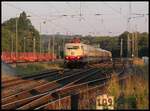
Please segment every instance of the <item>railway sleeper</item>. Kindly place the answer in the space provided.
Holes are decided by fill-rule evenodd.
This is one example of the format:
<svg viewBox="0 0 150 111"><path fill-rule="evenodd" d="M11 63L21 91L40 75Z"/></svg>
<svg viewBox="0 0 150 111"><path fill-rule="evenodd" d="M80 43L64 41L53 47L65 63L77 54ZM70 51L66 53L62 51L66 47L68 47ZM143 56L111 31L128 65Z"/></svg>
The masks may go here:
<svg viewBox="0 0 150 111"><path fill-rule="evenodd" d="M32 93L33 91L31 90L36 90L36 92L39 92L35 94L41 93L47 91L48 91L53 88L55 88L59 86L61 85L56 82L67 78L68 77L72 78L72 76L75 76L85 72L89 70L92 70L90 69L86 70L82 71L84 72L80 72L76 74L62 78L60 79L46 84L38 86L30 90L21 92L21 93L16 94L3 99L2 100L2 104L4 104L15 101L15 100L24 99L22 98L33 96ZM56 85L57 83L57 86Z"/></svg>
<svg viewBox="0 0 150 111"><path fill-rule="evenodd" d="M30 104L29 102L29 107L28 104L24 106L24 108L27 107L28 105L29 108ZM37 101L35 100L35 104L37 104ZM34 100L33 102L31 102L33 106ZM54 92L53 95L54 97ZM55 93L55 95L56 95L56 94ZM43 97L42 96L42 98L43 98ZM55 96L55 98L56 98L56 97ZM40 101L40 103L41 103L41 102ZM22 106L22 108L23 108L23 107Z"/></svg>
<svg viewBox="0 0 150 111"><path fill-rule="evenodd" d="M87 88L88 87L87 84L79 84L81 85L77 85L70 87L65 87L64 89L60 88L62 89L57 89L56 92L51 93L52 96L56 98L54 100L59 98L61 94L62 95L67 95L65 94L70 93L75 90L76 90L76 91L80 89L80 90L84 88ZM45 102L49 102L52 100L44 99L50 94L46 95L28 104L17 109L23 109L36 107L37 104L38 106L45 103ZM44 101L40 99L42 99L46 100Z"/></svg>

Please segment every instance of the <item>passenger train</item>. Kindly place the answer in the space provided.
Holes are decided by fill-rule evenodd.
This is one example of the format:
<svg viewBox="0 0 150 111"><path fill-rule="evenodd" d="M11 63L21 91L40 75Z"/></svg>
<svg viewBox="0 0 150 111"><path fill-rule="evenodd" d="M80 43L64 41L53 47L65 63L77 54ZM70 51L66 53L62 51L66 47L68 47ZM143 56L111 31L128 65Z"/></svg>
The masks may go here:
<svg viewBox="0 0 150 111"><path fill-rule="evenodd" d="M64 58L64 64L68 65L66 66L77 65L84 65L90 63L97 63L105 61L111 61L112 59L112 53L109 51L99 48L92 47L92 46L81 43L80 44L80 40L73 40L71 41L70 42L70 43L65 44L64 55L65 55Z"/></svg>

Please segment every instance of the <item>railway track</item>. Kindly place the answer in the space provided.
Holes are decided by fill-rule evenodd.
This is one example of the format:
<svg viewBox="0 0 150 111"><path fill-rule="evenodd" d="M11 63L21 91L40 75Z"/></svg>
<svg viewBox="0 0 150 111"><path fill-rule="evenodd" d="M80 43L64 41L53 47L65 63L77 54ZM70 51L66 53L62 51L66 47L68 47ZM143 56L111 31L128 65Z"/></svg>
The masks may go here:
<svg viewBox="0 0 150 111"><path fill-rule="evenodd" d="M54 79L44 84L36 86L29 90L22 91L18 93L10 95L10 96L2 98L2 109L26 109L48 109L52 108L53 104L56 104L59 100L59 102L63 101L70 102L72 92L73 93L77 93L85 91L87 91L87 89L91 89L91 91L93 87L93 90L97 88L97 90L99 89L103 89L105 86L108 80L113 77L112 72L113 74L113 69L110 64L108 64L104 67L99 67L102 66L98 64L88 69L84 69L81 71L68 72L68 76L66 73L66 76L62 76L63 74L57 78ZM119 72L120 76L123 73L124 69L122 69L122 72ZM105 67L109 65L111 66L107 67ZM68 107L65 108L69 108L69 105Z"/></svg>
<svg viewBox="0 0 150 111"><path fill-rule="evenodd" d="M25 78L27 78L32 77L28 80L24 80L20 79L22 80L19 79L19 83L20 81L19 86L18 84L17 86L18 82L17 83L16 85L16 80L11 82L13 83L11 84L8 85L10 86L3 88L1 89L3 89L2 92L2 98L6 97L19 92L23 92L22 91L30 89L36 86L37 86L48 83L50 81L56 80L56 79L64 77L71 74L70 73L70 72L74 73L79 71L65 71L63 75L59 75L59 71L51 71L51 74L49 70L48 72L44 72L42 76L42 72L41 74L40 72L38 76L36 73L37 77L35 75L31 76L25 76ZM30 86L29 84L30 82ZM12 88L9 88L10 87Z"/></svg>
<svg viewBox="0 0 150 111"><path fill-rule="evenodd" d="M61 106L62 109L69 109L71 108L70 104L71 106L71 94L69 94L64 96L63 96L60 98L54 101L50 102L47 103L36 108L34 108L38 110L41 109L60 109L60 102L61 104L63 103L62 107L63 106L67 106L62 108ZM88 86L84 86L86 87L81 89L83 90L77 91L76 90L76 95L78 94L85 93L87 94L95 92L100 89L104 92L103 88L104 90L104 87L109 83L107 82L103 82L102 84L102 80L103 80L107 81L105 80L110 79L110 77L106 77L108 78L95 79L97 80L90 81L88 82ZM80 85L83 85L83 84L79 84L79 85L70 87L70 89L77 89L74 87L78 87L79 89ZM125 76L121 78L120 77L118 81L120 81L128 78L128 76ZM117 75L119 76L123 74L124 70L123 70ZM98 85L93 85L95 86L91 85L91 84L95 83ZM60 91L63 92L63 95L65 91L62 91L67 89L63 89L63 90ZM83 83L85 84L87 83Z"/></svg>
<svg viewBox="0 0 150 111"><path fill-rule="evenodd" d="M47 76L48 75L49 76L53 75L54 72L56 72L57 74L58 70L53 70L51 71L47 71L33 74L32 75L24 76L13 79L2 81L2 88L4 88L18 84L20 84L26 80L26 82L28 81L37 80L35 79L40 79L44 76L42 75Z"/></svg>
<svg viewBox="0 0 150 111"><path fill-rule="evenodd" d="M90 73L88 76L84 77L81 78L73 82L68 82L71 83L71 84L68 85L68 83L66 87L66 84L64 87L58 88L59 90L54 90L48 91L48 92L33 96L32 98L33 100L38 96L39 97L45 95L47 95L43 97L45 98L50 97L52 98L52 96L46 94L50 94L50 91L54 97L54 94L56 97L56 91L60 91L60 89L62 91L61 94L64 90L61 89L63 89L68 88L69 89L68 87L70 86L70 90L71 88L72 90L71 85L72 84L72 86L74 82L75 84L78 80L79 81L91 75ZM29 98L23 99L20 101L18 101L15 103L14 102L11 104L11 103L3 106L8 108L10 106L14 106L12 105L13 104L17 105L16 104L18 103L20 106L20 102L24 102L23 103L27 101L27 100L31 100L30 96ZM82 87L86 85L87 84L80 84L78 85L72 88L74 89L82 88ZM41 105L42 101L42 100L40 99L39 101ZM44 99L44 103L46 101L48 101ZM7 100L10 101L10 100L11 99ZM93 72L94 73L97 71ZM36 100L35 102L37 102ZM2 103L3 105L3 102ZM32 105L33 107L33 104Z"/></svg>
<svg viewBox="0 0 150 111"><path fill-rule="evenodd" d="M87 71L85 70L86 71L79 72L75 74L68 75L62 78L52 81L42 85L39 85L29 90L23 91L21 93L10 96L8 97L7 98L7 99L10 103L10 99L8 99L9 98L10 98L14 97L15 99L16 95L18 96L16 97L20 97L25 94L29 95L28 96L33 94L33 95L37 93L43 92L49 90L63 85L64 84L68 82L68 78L71 79L75 79L79 76L76 75L83 75L81 74ZM90 70L89 68L88 70ZM64 82L65 79L65 83ZM3 99L1 100L3 101ZM1 103L3 104L3 102ZM76 78L73 78L74 77ZM4 100L5 102L5 99Z"/></svg>

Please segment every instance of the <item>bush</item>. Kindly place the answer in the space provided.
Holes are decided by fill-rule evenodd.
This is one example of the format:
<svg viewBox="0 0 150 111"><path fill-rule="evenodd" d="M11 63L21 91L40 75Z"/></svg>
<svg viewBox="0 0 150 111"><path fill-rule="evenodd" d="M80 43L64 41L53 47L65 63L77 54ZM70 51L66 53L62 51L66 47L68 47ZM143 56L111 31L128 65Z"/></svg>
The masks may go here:
<svg viewBox="0 0 150 111"><path fill-rule="evenodd" d="M116 77L112 79L108 86L108 95L113 96L114 96L114 108L117 109L148 109L149 103L149 99L148 99L149 94L148 79L144 79L146 78L144 77L148 75L148 67L147 66L143 66L143 72L142 74L140 70L138 73L137 67L135 70L137 70L135 74L127 80L124 81L122 85L121 85L117 82L113 82L119 78ZM146 72L147 74L143 74Z"/></svg>

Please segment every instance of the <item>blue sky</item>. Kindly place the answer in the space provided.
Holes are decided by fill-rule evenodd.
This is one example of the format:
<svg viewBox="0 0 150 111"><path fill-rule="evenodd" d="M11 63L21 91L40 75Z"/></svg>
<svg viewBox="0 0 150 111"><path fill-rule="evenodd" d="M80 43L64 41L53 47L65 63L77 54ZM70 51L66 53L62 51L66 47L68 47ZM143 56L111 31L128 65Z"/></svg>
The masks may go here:
<svg viewBox="0 0 150 111"><path fill-rule="evenodd" d="M69 34L76 34L89 35L87 34L96 35L107 35L111 36L113 35L117 35L123 32L128 29L127 20L129 16L129 2L73 2L64 1L60 2L2 2L2 18L1 23L17 15L19 15L23 10L32 17L29 18L37 30L40 30L40 23L42 23L42 21L46 21L46 24L42 24L42 28L41 33L44 34L52 34L57 33L64 34L68 33ZM148 2L130 2L131 4L131 17L135 17L137 18L132 18L130 22L130 32L137 30L140 32L148 32L148 21L149 23L148 15L145 15L141 17L138 16L140 15L134 15L137 14L148 14ZM97 16L95 15L97 14L101 14L102 15ZM63 16L63 15L67 15L68 16Z"/></svg>

